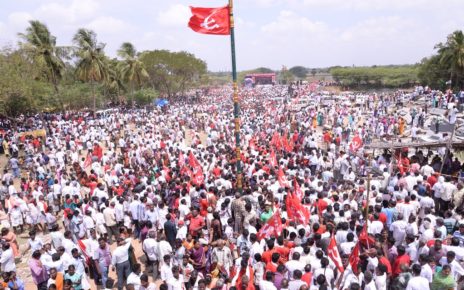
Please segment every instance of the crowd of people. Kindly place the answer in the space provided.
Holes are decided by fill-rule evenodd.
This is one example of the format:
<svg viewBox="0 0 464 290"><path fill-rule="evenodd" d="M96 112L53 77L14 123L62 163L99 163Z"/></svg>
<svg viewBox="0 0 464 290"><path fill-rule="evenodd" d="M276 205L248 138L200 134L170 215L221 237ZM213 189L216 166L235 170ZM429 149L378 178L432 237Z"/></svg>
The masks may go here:
<svg viewBox="0 0 464 290"><path fill-rule="evenodd" d="M26 289L26 277L16 275L18 263L27 261L33 282L39 290L68 289L160 289L252 289L269 290L340 289L344 290L371 289L459 289L464 276L464 241L463 164L451 149L426 150L403 148L373 152L364 148L363 143L373 138L403 139L405 130L423 125L420 118L428 118L427 106L435 106L436 93L417 108L417 116L409 122L397 113L398 107L390 105L403 97L403 93L370 96L361 105L341 103L323 107L321 97L314 97L318 105L294 111L288 96L284 102L277 100L287 88L280 86L264 86L241 91L241 159L237 159L232 112L231 88L211 88L193 101L179 99L162 108L116 109L97 117L89 113L64 113L23 119L21 124L4 128L3 147L7 163L1 176L0 196L1 252L0 261L2 276L1 289ZM455 116L461 100L448 94L449 116ZM44 128L46 135L37 137L22 131ZM309 94L307 86L296 87L296 99L302 94ZM17 235L28 235L26 246L19 246ZM236 162L241 163L242 175L237 172ZM414 106L412 101L403 106Z"/></svg>

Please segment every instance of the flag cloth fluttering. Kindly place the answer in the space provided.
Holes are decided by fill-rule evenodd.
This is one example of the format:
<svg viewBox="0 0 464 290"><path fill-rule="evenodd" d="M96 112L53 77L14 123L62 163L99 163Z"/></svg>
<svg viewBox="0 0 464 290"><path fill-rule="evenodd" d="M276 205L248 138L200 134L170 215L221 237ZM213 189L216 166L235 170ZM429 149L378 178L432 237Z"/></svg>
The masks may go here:
<svg viewBox="0 0 464 290"><path fill-rule="evenodd" d="M288 193L286 199L286 207L288 218L300 224L306 225L309 224L310 216L310 214L307 208L306 208L302 205L300 200L296 195L292 193Z"/></svg>
<svg viewBox="0 0 464 290"><path fill-rule="evenodd" d="M274 237L279 237L283 229L283 227L280 215L280 210L277 210L269 220L263 226L260 230L257 235L258 239Z"/></svg>
<svg viewBox="0 0 464 290"><path fill-rule="evenodd" d="M360 246L359 242L358 242L353 249L351 254L349 257L349 262L351 266L353 273L357 275L359 273L358 268L358 267L360 260L360 256L359 258L360 252Z"/></svg>
<svg viewBox="0 0 464 290"><path fill-rule="evenodd" d="M363 142L360 136L359 135L355 135L352 140L349 146L351 152L355 153L362 147L363 143Z"/></svg>
<svg viewBox="0 0 464 290"><path fill-rule="evenodd" d="M204 34L223 35L230 35L230 23L229 6L224 6L226 7L212 8L190 7L192 15L188 24L189 27L196 32Z"/></svg>
<svg viewBox="0 0 464 290"><path fill-rule="evenodd" d="M328 255L329 257L333 262L340 273L344 271L343 263L342 262L336 243L335 237L332 235L327 251L328 251Z"/></svg>

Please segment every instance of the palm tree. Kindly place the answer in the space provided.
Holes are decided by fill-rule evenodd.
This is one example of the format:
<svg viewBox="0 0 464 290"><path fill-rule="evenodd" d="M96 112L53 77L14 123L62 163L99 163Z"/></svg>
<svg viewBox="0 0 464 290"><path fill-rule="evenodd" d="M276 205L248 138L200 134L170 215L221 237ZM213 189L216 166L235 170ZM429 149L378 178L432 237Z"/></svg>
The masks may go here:
<svg viewBox="0 0 464 290"><path fill-rule="evenodd" d="M135 87L140 88L142 84L143 79L149 78L149 76L143 64L138 57L137 52L133 44L125 41L117 52L119 57L120 57L124 60L119 63L119 68L121 72L123 79L130 84L131 88L131 95L135 94L134 93Z"/></svg>
<svg viewBox="0 0 464 290"><path fill-rule="evenodd" d="M21 48L36 66L44 69L45 75L49 82L53 85L56 95L58 95L59 91L58 85L65 67L63 60L67 55L70 49L67 47L62 47L56 46L56 37L51 34L47 26L39 21L35 20L32 20L28 23L30 24L25 33L20 33L18 34L20 38L19 45Z"/></svg>
<svg viewBox="0 0 464 290"><path fill-rule="evenodd" d="M455 80L454 84L459 87L460 82L461 84L461 89L464 81L464 33L461 31L456 31L448 36L446 43L439 43L436 47L440 56L440 61L450 67L450 72L451 80Z"/></svg>
<svg viewBox="0 0 464 290"><path fill-rule="evenodd" d="M117 101L115 98L111 98L113 102L120 102L119 97L121 96L121 92L126 90L125 86L124 86L122 74L119 68L119 61L116 59L111 59L113 60L108 60L108 77L105 83L106 88L110 95L114 96L115 93L117 96Z"/></svg>
<svg viewBox="0 0 464 290"><path fill-rule="evenodd" d="M78 57L76 73L78 78L83 81L90 82L92 88L93 100L93 111L95 114L96 106L95 83L101 82L107 79L108 72L104 50L105 45L101 43L97 42L96 33L91 30L80 28L73 38L73 41L77 47L77 51L76 56Z"/></svg>

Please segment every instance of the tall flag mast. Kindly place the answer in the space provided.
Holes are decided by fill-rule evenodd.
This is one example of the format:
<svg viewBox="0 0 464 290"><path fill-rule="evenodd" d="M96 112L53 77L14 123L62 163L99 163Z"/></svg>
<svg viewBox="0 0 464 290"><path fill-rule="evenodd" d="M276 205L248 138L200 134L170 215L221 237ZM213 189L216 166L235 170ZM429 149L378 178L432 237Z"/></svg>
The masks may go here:
<svg viewBox="0 0 464 290"><path fill-rule="evenodd" d="M229 0L228 6L216 8L210 8L190 7L192 14L189 23L189 27L196 32L205 34L222 35L230 35L231 50L233 90L233 104L234 122L235 150L236 156L235 160L236 172L236 186L238 191L242 194L242 174L240 141L240 109L238 92L236 64L235 41L234 25L233 4L233 0Z"/></svg>

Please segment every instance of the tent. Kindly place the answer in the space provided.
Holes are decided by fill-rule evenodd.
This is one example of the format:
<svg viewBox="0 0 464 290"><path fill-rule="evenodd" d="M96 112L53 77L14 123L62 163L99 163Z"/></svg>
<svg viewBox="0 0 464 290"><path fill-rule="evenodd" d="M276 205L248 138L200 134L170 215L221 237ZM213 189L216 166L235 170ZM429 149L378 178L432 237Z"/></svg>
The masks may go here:
<svg viewBox="0 0 464 290"><path fill-rule="evenodd" d="M155 105L159 107L163 107L169 104L168 100L164 99L159 99L155 101Z"/></svg>

